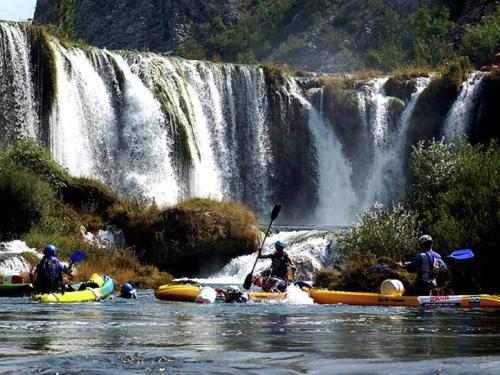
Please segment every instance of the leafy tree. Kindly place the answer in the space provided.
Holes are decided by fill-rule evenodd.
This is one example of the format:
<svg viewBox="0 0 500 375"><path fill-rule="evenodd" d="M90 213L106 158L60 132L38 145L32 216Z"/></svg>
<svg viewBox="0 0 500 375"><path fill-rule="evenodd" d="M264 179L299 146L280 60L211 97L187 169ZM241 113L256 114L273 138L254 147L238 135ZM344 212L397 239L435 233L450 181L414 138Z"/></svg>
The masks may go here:
<svg viewBox="0 0 500 375"><path fill-rule="evenodd" d="M449 39L448 35L454 23L448 20L449 14L447 8L431 8L424 6L417 9L415 13L410 16L410 31L413 44L414 63L419 66L430 66L435 67L440 65L447 61L454 55L453 46Z"/></svg>
<svg viewBox="0 0 500 375"><path fill-rule="evenodd" d="M497 7L496 11L484 17L484 19L482 23L474 27L468 27L462 39L460 47L460 52L469 57L472 62L478 65L488 64L491 60L495 53L500 52L500 7Z"/></svg>

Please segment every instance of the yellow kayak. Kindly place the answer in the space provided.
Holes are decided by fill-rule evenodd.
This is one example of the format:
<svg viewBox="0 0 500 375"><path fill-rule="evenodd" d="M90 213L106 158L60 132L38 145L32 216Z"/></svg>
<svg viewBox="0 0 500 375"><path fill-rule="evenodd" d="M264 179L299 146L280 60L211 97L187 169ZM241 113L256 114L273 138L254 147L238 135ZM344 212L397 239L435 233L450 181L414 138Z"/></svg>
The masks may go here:
<svg viewBox="0 0 500 375"><path fill-rule="evenodd" d="M188 284L166 284L156 289L154 294L157 299L168 301L173 301L194 302L202 287ZM280 293L252 292L249 292L250 300L259 301L281 300L285 298L284 294Z"/></svg>
<svg viewBox="0 0 500 375"><path fill-rule="evenodd" d="M318 304L340 304L364 306L395 306L418 307L445 307L478 308L500 308L500 296L484 294L468 295L414 296L388 295L374 293L356 292L336 291L316 289L309 289L308 292L313 301ZM173 284L169 284L161 286L155 290L155 297L160 300L194 302L201 288L200 286ZM250 300L265 301L285 299L284 293L249 292Z"/></svg>
<svg viewBox="0 0 500 375"><path fill-rule="evenodd" d="M312 289L309 291L309 295L317 304L340 304L370 306L396 306L419 307L458 307L473 308L477 307L484 308L500 308L500 296L484 294L470 295L450 295L428 296L414 296L386 295L374 293L336 291Z"/></svg>
<svg viewBox="0 0 500 375"><path fill-rule="evenodd" d="M44 303L72 303L98 301L104 299L110 295L113 291L114 286L113 281L109 276L101 276L95 273L89 277L89 283L97 284L97 287L88 287L84 290L80 290L61 292L53 293L35 294L31 297L33 301ZM75 285L76 289L79 285Z"/></svg>

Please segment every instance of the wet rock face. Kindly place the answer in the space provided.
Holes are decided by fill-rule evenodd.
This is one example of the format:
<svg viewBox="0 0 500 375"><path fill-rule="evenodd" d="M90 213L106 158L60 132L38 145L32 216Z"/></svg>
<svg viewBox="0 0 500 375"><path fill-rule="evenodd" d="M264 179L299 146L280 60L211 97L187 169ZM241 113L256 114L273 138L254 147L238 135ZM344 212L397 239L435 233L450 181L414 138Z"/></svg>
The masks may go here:
<svg viewBox="0 0 500 375"><path fill-rule="evenodd" d="M498 143L500 140L500 127L497 125L500 124L500 107L498 104L498 94L500 91L500 71L491 73L483 79L480 98L476 109L477 117L471 130L470 141L474 143L488 143L491 139L495 139Z"/></svg>
<svg viewBox="0 0 500 375"><path fill-rule="evenodd" d="M298 99L283 92L286 86L281 86L280 90L275 91L273 85L267 82L269 102L269 110L271 123L270 134L273 161L270 182L273 187L271 200L282 204L285 209L281 216L284 222L298 222L317 204L318 195L317 190L317 177L314 172L318 170L317 161L313 152L314 142L308 123L309 117L307 110Z"/></svg>
<svg viewBox="0 0 500 375"><path fill-rule="evenodd" d="M384 88L387 95L395 97L401 100L405 103L408 103L410 99L412 94L416 91L416 81L414 80L394 77L390 77L385 84Z"/></svg>
<svg viewBox="0 0 500 375"><path fill-rule="evenodd" d="M175 48L185 39L192 35L191 24L208 22L217 16L223 17L225 22L230 24L236 20L235 6L242 0L143 0L139 1L133 0L77 0L76 5L74 23L75 36L95 46L109 49L150 50L160 52L168 52ZM34 19L36 23L45 24L52 22L50 8L55 0L38 0Z"/></svg>

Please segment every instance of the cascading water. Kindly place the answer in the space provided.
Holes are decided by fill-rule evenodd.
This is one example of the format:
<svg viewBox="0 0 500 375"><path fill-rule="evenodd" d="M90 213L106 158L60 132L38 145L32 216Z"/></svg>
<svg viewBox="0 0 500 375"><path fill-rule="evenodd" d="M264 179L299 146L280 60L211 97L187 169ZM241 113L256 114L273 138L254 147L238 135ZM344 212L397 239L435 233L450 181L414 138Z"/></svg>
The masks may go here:
<svg viewBox="0 0 500 375"><path fill-rule="evenodd" d="M391 110L391 105L398 105L398 99L386 95L384 87L388 79L387 77L380 77L373 80L367 84L363 91L359 92L358 97L359 108L363 122L363 127L370 133L373 144L373 154L369 163L365 166L366 180L366 189L362 195L361 203L358 209L368 207L375 201L386 203L401 194L405 186L404 163L404 151L406 134L410 120L419 96L429 83L430 79L426 77L416 78L416 88L401 113L395 116Z"/></svg>
<svg viewBox="0 0 500 375"><path fill-rule="evenodd" d="M313 101L315 96L319 96L318 100L320 104L319 112L313 105L308 105L309 109L309 125L315 140L315 145L318 161L318 168L322 172L319 177L318 187L319 195L319 202L311 220L312 222L320 224L343 224L350 223L355 214L356 194L351 183L352 168L342 151L342 146L340 142L337 138L332 128L323 117L322 109L323 99L323 88L315 88L309 90L309 95ZM332 221L337 219L337 223ZM309 104L305 101L304 105Z"/></svg>
<svg viewBox="0 0 500 375"><path fill-rule="evenodd" d="M10 144L14 139L27 138L38 139L38 124L37 109L34 94L32 75L30 69L30 45L28 39L27 29L12 23L0 22L0 122L2 130L0 136L0 145Z"/></svg>
<svg viewBox="0 0 500 375"><path fill-rule="evenodd" d="M472 116L476 105L478 96L480 92L482 79L487 73L481 72L475 72L470 74L468 78L462 83L460 93L457 99L454 103L447 116L443 130L444 136L447 141L453 141L460 137L466 135L472 124L473 120Z"/></svg>

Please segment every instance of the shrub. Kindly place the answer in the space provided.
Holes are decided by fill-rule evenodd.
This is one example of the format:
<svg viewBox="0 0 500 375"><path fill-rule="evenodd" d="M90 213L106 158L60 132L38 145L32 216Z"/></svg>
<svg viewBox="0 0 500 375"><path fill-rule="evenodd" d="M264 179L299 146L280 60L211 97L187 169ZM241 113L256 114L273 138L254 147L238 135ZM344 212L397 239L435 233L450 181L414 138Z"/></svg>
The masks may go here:
<svg viewBox="0 0 500 375"><path fill-rule="evenodd" d="M0 199L2 206L2 217L0 221L0 240L10 240L29 231L35 226L50 212L55 200L55 193L48 183L22 169L18 169L17 166L2 164L0 171Z"/></svg>
<svg viewBox="0 0 500 375"><path fill-rule="evenodd" d="M127 282L138 288L156 288L161 285L168 283L172 280L172 276L165 272L161 272L154 266L141 264L138 257L132 249L118 251L110 249L94 249L86 252L88 257L78 267L78 273L77 278L82 281L86 281L92 273L106 274L113 278L115 284L115 288L119 288L122 283Z"/></svg>
<svg viewBox="0 0 500 375"><path fill-rule="evenodd" d="M387 211L382 204L374 203L372 210L366 210L360 216L358 222L347 230L339 235L336 248L341 258L346 259L357 257L369 258L376 257L385 257L396 260L400 260L415 252L416 242L418 236L419 222L418 224L416 213L407 209L401 204L394 204L392 208Z"/></svg>
<svg viewBox="0 0 500 375"><path fill-rule="evenodd" d="M49 183L53 186L58 187L64 186L70 177L69 172L53 160L48 150L40 146L32 140L16 141L11 148L6 153L5 159L20 167L25 169L38 176Z"/></svg>

